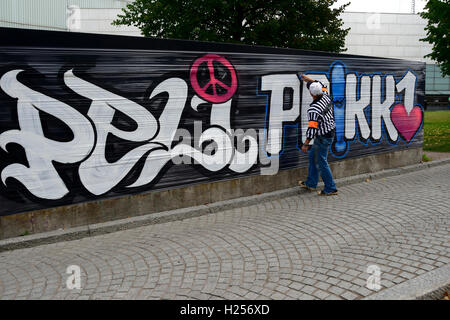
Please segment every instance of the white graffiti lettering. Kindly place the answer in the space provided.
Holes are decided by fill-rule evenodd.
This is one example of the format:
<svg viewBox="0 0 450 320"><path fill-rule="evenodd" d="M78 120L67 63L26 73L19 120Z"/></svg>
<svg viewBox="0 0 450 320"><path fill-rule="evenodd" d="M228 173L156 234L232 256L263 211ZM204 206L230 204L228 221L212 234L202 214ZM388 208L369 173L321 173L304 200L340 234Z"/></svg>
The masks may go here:
<svg viewBox="0 0 450 320"><path fill-rule="evenodd" d="M356 123L359 124L360 133L363 139L368 139L370 135L370 128L364 113L364 109L370 105L370 100L371 80L370 76L362 76L358 82L356 74L348 74L346 78L346 92L345 127L345 138L350 140L354 138L356 133ZM359 97L357 97L357 91L359 91ZM359 90L357 90L358 84L359 86Z"/></svg>
<svg viewBox="0 0 450 320"><path fill-rule="evenodd" d="M0 147L6 151L7 144L14 143L21 145L25 150L28 166L17 163L9 164L1 173L2 182L6 185L6 178L14 178L23 184L31 194L37 197L52 200L61 198L69 192L65 184L57 172L52 162L66 163L75 163L81 161L89 154L93 147L95 138L93 129L89 121L80 113L69 105L33 90L18 81L17 76L24 70L13 70L3 75L0 81L0 85L3 91L10 96L18 99L17 108L18 120L20 129L3 132L0 136ZM55 141L44 137L39 111L47 113L68 125L74 136L72 141L66 142Z"/></svg>
<svg viewBox="0 0 450 320"><path fill-rule="evenodd" d="M220 96L207 94L198 84L199 95L189 95L188 81L175 77L166 79L157 84L144 100L165 99L163 112L157 118L144 106L83 79L70 70L64 73L64 84L76 94L90 100L89 108L85 116L68 104L37 91L20 82L18 78L23 70L17 69L3 74L0 80L0 86L4 93L17 100L18 129L7 130L0 134L0 147L7 152L8 144L13 143L24 148L27 164L9 163L0 173L2 182L5 186L9 178L17 180L34 196L42 199L55 200L63 198L70 191L56 169L55 164L78 164L79 179L88 192L97 196L107 193L119 185L131 188L145 186L155 181L167 164L196 164L211 172L216 172L226 168L236 173L246 173L257 165L260 174L276 174L279 168L279 157L284 148L284 125L296 126L299 133L297 139L304 141L307 127L307 110L312 100L305 83L301 81L296 73L261 75L261 90L267 99L265 128L236 129L231 127L233 98L225 101ZM361 139L377 143L383 138L383 126L390 141L396 143L400 135L408 144L420 128L423 115L421 107L415 105L415 88L417 76L409 70L397 83L394 75L365 74L358 77L356 73L337 73L345 96L334 100L342 114L342 121L337 119L336 124L342 128L342 141L346 144L354 141L358 131ZM66 125L71 130L73 137L70 141L58 141L51 139L44 134L41 113L47 113ZM190 108L189 112L198 112L200 106L209 110L209 126L203 130L202 121L194 121L193 137L190 131L180 126L185 108ZM108 140L112 137L123 140L135 146L114 161L108 160L107 152ZM134 122L134 130L124 130L115 125L114 119L121 113ZM332 88L329 76L325 73L308 73L311 77ZM132 171L135 178L131 181L125 179Z"/></svg>
<svg viewBox="0 0 450 320"><path fill-rule="evenodd" d="M389 75L385 77L385 97L383 102L381 102L381 81L382 79L380 75L374 75L372 79L372 106L371 110L372 124L372 131L371 135L372 139L377 141L381 139L382 131L381 133L382 125L382 120L384 123L391 141L396 141L398 137L398 133L393 124L390 116L391 114L390 107L395 103L395 81L393 76Z"/></svg>
<svg viewBox="0 0 450 320"><path fill-rule="evenodd" d="M283 128L283 124L286 122L294 122L300 114L300 80L296 74L286 74L276 75L263 76L261 79L261 90L270 92L270 105L269 122L267 142L266 151L273 155L279 154L282 148ZM284 90L287 88L293 90L292 97L292 105L290 109L286 110L283 109L284 101Z"/></svg>

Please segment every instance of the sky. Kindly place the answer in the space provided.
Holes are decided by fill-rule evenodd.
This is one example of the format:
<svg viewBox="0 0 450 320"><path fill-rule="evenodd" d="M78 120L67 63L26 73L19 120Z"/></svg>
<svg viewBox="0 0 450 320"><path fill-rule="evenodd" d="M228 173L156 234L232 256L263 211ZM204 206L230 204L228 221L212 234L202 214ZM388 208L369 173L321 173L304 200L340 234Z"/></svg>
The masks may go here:
<svg viewBox="0 0 450 320"><path fill-rule="evenodd" d="M391 13L412 13L412 0L348 0L338 0L336 4L332 7L337 7L345 3L352 2L346 9L346 11L361 12L368 12ZM415 0L415 13L421 12L427 1L425 0Z"/></svg>

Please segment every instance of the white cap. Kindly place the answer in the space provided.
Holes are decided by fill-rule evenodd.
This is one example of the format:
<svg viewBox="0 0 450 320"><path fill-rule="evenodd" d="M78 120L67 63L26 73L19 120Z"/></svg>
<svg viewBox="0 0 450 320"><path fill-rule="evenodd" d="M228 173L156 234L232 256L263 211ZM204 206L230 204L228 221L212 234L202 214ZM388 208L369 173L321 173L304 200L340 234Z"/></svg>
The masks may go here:
<svg viewBox="0 0 450 320"><path fill-rule="evenodd" d="M309 89L310 93L314 96L318 96L323 94L322 88L323 88L321 84L318 82L314 82L310 84Z"/></svg>

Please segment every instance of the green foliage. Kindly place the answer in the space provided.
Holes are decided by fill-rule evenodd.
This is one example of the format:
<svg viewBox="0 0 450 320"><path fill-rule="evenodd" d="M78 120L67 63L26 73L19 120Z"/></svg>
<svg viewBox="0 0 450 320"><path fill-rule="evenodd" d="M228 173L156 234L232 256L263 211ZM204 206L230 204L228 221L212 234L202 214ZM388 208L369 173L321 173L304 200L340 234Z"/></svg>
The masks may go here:
<svg viewBox="0 0 450 320"><path fill-rule="evenodd" d="M450 0L429 0L425 8L427 10L420 14L421 17L428 20L428 24L425 30L427 30L427 37L419 40L433 44L432 53L426 55L437 62L441 69L442 75L450 75Z"/></svg>
<svg viewBox="0 0 450 320"><path fill-rule="evenodd" d="M424 141L423 150L431 151L436 152L450 152L450 111L425 111L424 128Z"/></svg>
<svg viewBox="0 0 450 320"><path fill-rule="evenodd" d="M423 154L422 157L422 162L428 162L432 160L425 154Z"/></svg>
<svg viewBox="0 0 450 320"><path fill-rule="evenodd" d="M343 23L338 17L348 4L335 9L329 9L337 0L256 0L250 1L228 0L136 0L128 5L113 23L115 25L126 25L138 27L144 36L153 37L183 39L206 41L240 43L252 45L258 45L338 52L345 51L345 38L350 29L342 29Z"/></svg>

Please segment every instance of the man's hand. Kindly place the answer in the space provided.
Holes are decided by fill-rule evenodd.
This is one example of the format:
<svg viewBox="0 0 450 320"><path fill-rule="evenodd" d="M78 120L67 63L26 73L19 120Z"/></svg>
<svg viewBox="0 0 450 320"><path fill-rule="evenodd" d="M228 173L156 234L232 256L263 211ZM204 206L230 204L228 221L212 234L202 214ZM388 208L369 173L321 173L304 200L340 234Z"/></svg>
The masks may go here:
<svg viewBox="0 0 450 320"><path fill-rule="evenodd" d="M315 81L311 78L303 74L301 74L301 79L306 82L313 82Z"/></svg>
<svg viewBox="0 0 450 320"><path fill-rule="evenodd" d="M311 141L310 139L306 139L304 144L303 144L301 148L302 152L307 153L307 151L308 151L310 147L309 145Z"/></svg>
<svg viewBox="0 0 450 320"><path fill-rule="evenodd" d="M309 146L304 144L303 144L301 148L302 152L307 153L308 149L309 151Z"/></svg>

